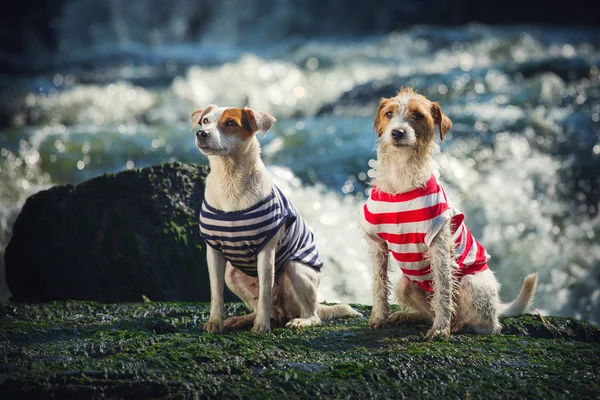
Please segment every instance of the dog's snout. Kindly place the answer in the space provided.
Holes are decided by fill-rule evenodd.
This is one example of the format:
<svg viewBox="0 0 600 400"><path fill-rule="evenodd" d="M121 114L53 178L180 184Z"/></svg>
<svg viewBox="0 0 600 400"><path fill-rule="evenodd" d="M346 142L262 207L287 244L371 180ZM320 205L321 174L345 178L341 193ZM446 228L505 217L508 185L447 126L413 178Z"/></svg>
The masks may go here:
<svg viewBox="0 0 600 400"><path fill-rule="evenodd" d="M402 129L393 129L391 133L393 139L394 139L398 140L403 138L406 136L406 132Z"/></svg>
<svg viewBox="0 0 600 400"><path fill-rule="evenodd" d="M199 139L205 139L209 136L209 132L204 130L198 130L196 133L196 137Z"/></svg>

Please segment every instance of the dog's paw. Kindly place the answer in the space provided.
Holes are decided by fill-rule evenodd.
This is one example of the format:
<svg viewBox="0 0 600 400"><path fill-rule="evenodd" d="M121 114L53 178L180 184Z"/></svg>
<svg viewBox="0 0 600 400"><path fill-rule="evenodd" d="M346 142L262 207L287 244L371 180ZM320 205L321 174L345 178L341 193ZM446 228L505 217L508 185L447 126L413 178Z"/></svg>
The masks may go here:
<svg viewBox="0 0 600 400"><path fill-rule="evenodd" d="M317 319L305 318L294 318L286 324L286 328L299 329L311 326L319 325L320 323L321 322Z"/></svg>
<svg viewBox="0 0 600 400"><path fill-rule="evenodd" d="M434 326L427 332L424 338L424 340L430 340L434 338L439 338L448 339L450 336L450 328L449 326L444 328L437 328Z"/></svg>
<svg viewBox="0 0 600 400"><path fill-rule="evenodd" d="M386 324L386 319L384 318L371 316L369 320L369 327L373 329L381 329L385 328Z"/></svg>
<svg viewBox="0 0 600 400"><path fill-rule="evenodd" d="M209 319L207 323L204 326L204 330L208 333L219 333L223 331L223 320L221 319Z"/></svg>
<svg viewBox="0 0 600 400"><path fill-rule="evenodd" d="M422 323L426 321L427 319L419 314L415 312L406 312L401 311L393 313L389 316L388 321L389 325L398 326L409 324Z"/></svg>
<svg viewBox="0 0 600 400"><path fill-rule="evenodd" d="M262 321L257 320L259 319L255 319L253 328L251 330L252 332L257 333L269 332L271 331L270 320Z"/></svg>
<svg viewBox="0 0 600 400"><path fill-rule="evenodd" d="M224 323L224 329L242 329L247 327L253 324L255 318L255 314L248 314L248 315L229 317Z"/></svg>

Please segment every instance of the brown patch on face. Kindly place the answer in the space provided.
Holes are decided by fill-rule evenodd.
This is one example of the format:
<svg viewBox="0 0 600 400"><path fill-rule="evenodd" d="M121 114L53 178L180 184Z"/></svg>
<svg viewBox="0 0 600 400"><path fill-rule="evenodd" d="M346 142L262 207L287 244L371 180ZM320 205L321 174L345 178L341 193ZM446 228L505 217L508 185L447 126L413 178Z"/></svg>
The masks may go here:
<svg viewBox="0 0 600 400"><path fill-rule="evenodd" d="M218 122L219 131L229 135L233 135L237 136L244 141L252 137L254 133L249 123L248 116L244 110L239 108L228 108L222 112Z"/></svg>
<svg viewBox="0 0 600 400"><path fill-rule="evenodd" d="M387 99L381 99L379 107L376 116L374 120L374 128L377 133L378 137L381 137L387 126L391 118L389 117L391 114L392 118L394 114L398 112L399 105L393 101L393 98L389 98Z"/></svg>

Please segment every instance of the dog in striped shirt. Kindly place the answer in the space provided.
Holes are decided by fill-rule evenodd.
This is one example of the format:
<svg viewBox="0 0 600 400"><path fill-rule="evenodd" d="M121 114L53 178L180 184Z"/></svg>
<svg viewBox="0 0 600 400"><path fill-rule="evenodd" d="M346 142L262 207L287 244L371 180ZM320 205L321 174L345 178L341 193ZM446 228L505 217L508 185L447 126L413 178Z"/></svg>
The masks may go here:
<svg viewBox="0 0 600 400"><path fill-rule="evenodd" d="M528 275L516 300L509 304L502 303L499 298L500 285L487 265L489 257L484 247L476 241L464 222L464 214L452 206L445 192L433 173L430 157L440 149L434 138L437 125L442 142L452 123L437 104L409 88L404 88L394 97L381 100L374 123L378 138L378 164L370 197L361 209L361 225L368 239L373 266L373 309L369 322L370 328L381 329L388 323L395 325L418 322L433 323L426 335L426 340L436 336L447 337L453 332L463 331L487 334L500 333L499 315L520 315L531 305L537 283L537 274ZM395 287L397 300L413 310L397 312L388 316L388 252L397 262L404 274Z"/></svg>
<svg viewBox="0 0 600 400"><path fill-rule="evenodd" d="M192 113L193 128L199 126L195 136L195 143L200 152L208 156L210 168L205 184L205 195L200 214L200 232L206 242L211 294L210 317L203 329L213 334L227 328L241 328L253 325L252 332L267 332L271 330L271 317L278 322L287 322L287 327L296 328L318 325L323 320L339 317L362 316L346 304L320 305L316 297L322 265L314 241L313 234L298 212L279 189L273 183L260 157L260 146L255 134L260 130L264 135L276 121L271 115L246 108L221 107L210 105ZM243 301L252 312L248 315L231 317L224 321L223 289L225 285Z"/></svg>

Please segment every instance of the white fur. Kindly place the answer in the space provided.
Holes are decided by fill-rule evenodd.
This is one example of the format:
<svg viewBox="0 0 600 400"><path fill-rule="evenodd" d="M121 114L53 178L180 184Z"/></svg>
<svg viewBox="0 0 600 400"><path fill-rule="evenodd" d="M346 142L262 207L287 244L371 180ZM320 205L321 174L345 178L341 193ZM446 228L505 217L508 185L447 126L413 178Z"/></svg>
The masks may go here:
<svg viewBox="0 0 600 400"><path fill-rule="evenodd" d="M454 258L454 245L449 224L445 225L433 241L427 254L431 264L433 277L433 292L427 292L406 277L402 277L395 287L396 296L399 302L411 308L411 312L397 312L388 317L388 284L387 279L388 253L386 244L368 230L361 207L361 223L368 239L373 265L373 309L369 324L373 328L382 328L386 323L401 324L427 321L433 324L426 335L427 339L437 336L448 337L451 330L456 331L462 330L488 334L500 332L499 315L520 315L531 305L537 282L537 274L530 274L525 278L520 295L510 304L501 304L498 293L500 286L490 269L464 277L459 281L452 278L453 269L458 268ZM397 112L393 115L378 141L378 165L373 183L382 191L394 194L401 193L425 186L432 173L431 158L440 148L433 140L426 144L426 151L420 152L415 145L416 132L404 117L412 93L401 93L395 99L399 105ZM397 146L390 135L393 129L403 129L406 133L405 146Z"/></svg>
<svg viewBox="0 0 600 400"><path fill-rule="evenodd" d="M283 227L257 255L258 277L249 277L224 260L222 253L207 247L207 260L211 285L211 309L209 319L205 327L206 332L220 332L226 328L241 328L253 325L252 332L267 332L271 330L271 319L278 321L288 321L286 327L297 328L318 325L324 320L342 316L362 316L346 304L328 306L319 304L317 298L317 288L319 284L319 273L301 262L289 261L279 275L275 276L274 265L277 244L284 232ZM193 120L211 135L205 140L196 139L196 146L209 158L210 172L206 179L205 198L211 206L227 212L247 209L269 195L273 188L273 183L260 156L260 144L254 135L247 140L241 140L236 137L222 135L218 128L217 122L222 112L228 108L211 105L207 113ZM252 312L248 315L232 317L224 321L223 289L224 284L241 299ZM256 129L266 132L275 119L265 114L254 112L257 118Z"/></svg>

